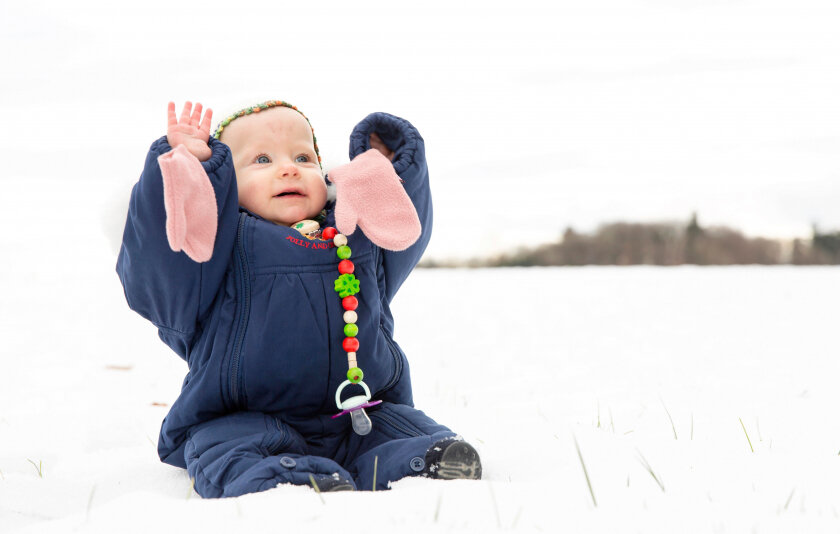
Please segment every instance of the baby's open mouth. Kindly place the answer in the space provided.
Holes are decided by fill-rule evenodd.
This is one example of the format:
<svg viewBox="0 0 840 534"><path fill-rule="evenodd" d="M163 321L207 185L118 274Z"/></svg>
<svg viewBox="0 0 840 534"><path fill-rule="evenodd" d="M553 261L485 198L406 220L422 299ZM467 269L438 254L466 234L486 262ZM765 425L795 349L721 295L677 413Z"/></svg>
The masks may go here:
<svg viewBox="0 0 840 534"><path fill-rule="evenodd" d="M294 191L289 191L287 192L283 192L277 195L275 195L275 197L294 196L302 196L302 194Z"/></svg>

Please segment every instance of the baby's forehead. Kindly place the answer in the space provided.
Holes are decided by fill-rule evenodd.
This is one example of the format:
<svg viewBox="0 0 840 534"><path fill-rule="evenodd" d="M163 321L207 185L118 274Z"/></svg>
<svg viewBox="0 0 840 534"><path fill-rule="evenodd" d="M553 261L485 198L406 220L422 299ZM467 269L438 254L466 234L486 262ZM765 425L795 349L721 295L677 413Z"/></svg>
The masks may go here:
<svg viewBox="0 0 840 534"><path fill-rule="evenodd" d="M276 107L260 111L234 121L222 132L221 139L224 143L238 141L245 145L249 145L267 141L267 140L284 138L288 140L300 140L309 143L313 143L313 134L308 122L302 115L293 109L282 107Z"/></svg>
<svg viewBox="0 0 840 534"><path fill-rule="evenodd" d="M267 131L271 131L279 133L286 133L311 139L312 135L311 128L305 118L299 113L289 108L281 107L276 107L253 114L240 120L244 126L256 130Z"/></svg>

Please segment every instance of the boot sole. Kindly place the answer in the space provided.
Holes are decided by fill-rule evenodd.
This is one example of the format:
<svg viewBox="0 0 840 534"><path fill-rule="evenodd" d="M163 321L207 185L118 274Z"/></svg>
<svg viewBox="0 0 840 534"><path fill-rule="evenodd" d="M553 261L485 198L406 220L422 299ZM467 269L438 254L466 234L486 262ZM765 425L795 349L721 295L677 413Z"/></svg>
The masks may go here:
<svg viewBox="0 0 840 534"><path fill-rule="evenodd" d="M434 473L435 478L447 480L460 479L468 479L477 480L481 479L482 469L478 453L472 446L465 442L456 442L446 448L442 456Z"/></svg>

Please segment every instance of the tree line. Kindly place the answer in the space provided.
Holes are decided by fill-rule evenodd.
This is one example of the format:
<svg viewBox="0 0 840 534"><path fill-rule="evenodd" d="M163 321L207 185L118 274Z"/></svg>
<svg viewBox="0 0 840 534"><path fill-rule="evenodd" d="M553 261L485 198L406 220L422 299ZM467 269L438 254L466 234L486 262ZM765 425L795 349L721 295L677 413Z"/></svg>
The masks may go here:
<svg viewBox="0 0 840 534"><path fill-rule="evenodd" d="M815 225L811 238L786 241L775 239L746 237L739 231L726 227L700 227L695 213L688 223L613 223L604 225L592 234L579 233L568 227L558 241L533 248L526 248L491 258L479 258L460 262L427 260L421 263L419 267L497 267L520 266L647 265L669 266L686 265L840 265L840 232L820 232Z"/></svg>

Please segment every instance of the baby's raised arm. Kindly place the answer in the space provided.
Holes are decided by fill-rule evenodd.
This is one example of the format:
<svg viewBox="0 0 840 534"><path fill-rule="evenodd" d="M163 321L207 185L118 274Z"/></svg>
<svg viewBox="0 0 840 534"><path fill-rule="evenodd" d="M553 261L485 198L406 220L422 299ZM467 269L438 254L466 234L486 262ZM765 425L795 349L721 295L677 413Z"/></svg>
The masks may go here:
<svg viewBox="0 0 840 534"><path fill-rule="evenodd" d="M385 268L385 297L390 301L404 280L419 260L431 237L432 223L432 207L428 168L426 163L424 142L420 134L414 126L404 119L385 113L373 113L361 121L354 129L350 139L350 159L352 160L372 148L377 150L392 162L393 168L402 181L402 185L411 200L421 224L421 234L415 243L405 250L400 251L383 249L383 264ZM338 216L338 205L335 212Z"/></svg>
<svg viewBox="0 0 840 534"><path fill-rule="evenodd" d="M205 319L224 278L234 246L239 220L238 201L233 163L229 148L222 143L210 138L211 110L202 113L201 106L187 102L179 121L175 116L174 103L169 103L167 135L156 140L149 149L140 178L133 188L117 268L129 306L158 327L162 338L185 360L201 322ZM218 224L212 226L195 221L194 182L185 179L193 176L175 176L165 185L163 166L175 160L184 163L186 159L192 159L196 173L203 183L203 212ZM207 257L196 259L175 249L193 249L193 229L202 231L212 229L215 237L207 235ZM170 238L174 235L177 246L173 248ZM175 200L176 213L171 218L173 204Z"/></svg>
<svg viewBox="0 0 840 534"><path fill-rule="evenodd" d="M174 102L168 102L167 141L174 148L181 144L200 161L206 161L212 156L212 151L208 145L212 115L212 109L207 108L202 119L202 104L197 102L193 110L191 102L186 101L180 119L176 119Z"/></svg>

